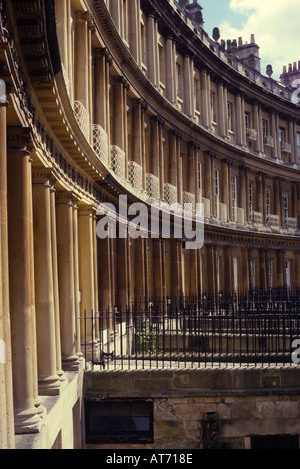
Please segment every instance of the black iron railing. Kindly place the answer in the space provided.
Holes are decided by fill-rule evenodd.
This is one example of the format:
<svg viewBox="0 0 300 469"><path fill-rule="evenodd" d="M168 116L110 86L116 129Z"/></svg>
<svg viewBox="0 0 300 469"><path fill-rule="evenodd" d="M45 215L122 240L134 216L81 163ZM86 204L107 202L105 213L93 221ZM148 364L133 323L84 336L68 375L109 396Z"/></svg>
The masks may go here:
<svg viewBox="0 0 300 469"><path fill-rule="evenodd" d="M112 312L108 310L84 318L82 326L84 331L84 349L87 360L103 369L177 368L216 367L240 366L245 367L295 365L292 359L293 345L295 340L300 338L300 298L298 289L242 292L227 294L192 296L182 296L178 298L154 298L133 303L125 312L117 308Z"/></svg>

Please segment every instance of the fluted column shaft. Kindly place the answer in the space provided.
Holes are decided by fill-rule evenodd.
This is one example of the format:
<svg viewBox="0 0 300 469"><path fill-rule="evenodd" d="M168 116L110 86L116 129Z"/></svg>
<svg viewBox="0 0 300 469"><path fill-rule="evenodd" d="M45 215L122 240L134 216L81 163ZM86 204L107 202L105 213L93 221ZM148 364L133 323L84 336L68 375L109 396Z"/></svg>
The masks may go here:
<svg viewBox="0 0 300 469"><path fill-rule="evenodd" d="M79 240L79 276L80 282L81 302L80 304L81 316L82 318L86 312L87 317L90 317L95 314L95 299L94 276L94 252L93 229L93 223L94 207L84 206L79 207L78 218ZM94 332L91 327L93 322L87 321L86 337L88 341L92 339Z"/></svg>
<svg viewBox="0 0 300 469"><path fill-rule="evenodd" d="M89 110L89 53L88 22L90 19L89 13L85 12L78 11L76 15L76 40L75 55L76 59L75 80L76 78L75 87L75 99L81 102L85 109Z"/></svg>
<svg viewBox="0 0 300 469"><path fill-rule="evenodd" d="M56 194L57 241L58 268L59 288L60 323L61 327L61 339L62 361L64 370L78 370L79 364L76 352L75 302L74 273L74 255L73 210L73 195L66 192Z"/></svg>
<svg viewBox="0 0 300 469"><path fill-rule="evenodd" d="M38 366L39 388L39 394L47 395L52 394L59 394L61 385L57 372L58 370L56 359L56 346L54 296L52 253L51 220L51 187L48 177L41 174L35 174L33 184L33 210L34 232L34 252L35 274L35 295L37 338Z"/></svg>
<svg viewBox="0 0 300 469"><path fill-rule="evenodd" d="M10 305L9 298L9 272L8 249L8 221L7 198L7 133L6 129L7 119L7 105L0 103L0 337L1 343L0 370L0 449L11 449L15 448L14 429L13 402L12 369L11 346Z"/></svg>
<svg viewBox="0 0 300 469"><path fill-rule="evenodd" d="M33 252L31 243L33 238L32 223L31 163L26 145L30 144L29 136L24 129L16 129L11 137L8 153L8 203L9 253L9 280L10 302L12 345L13 381L15 420L15 433L32 433L40 431L42 423L42 415L37 408L35 390L37 386L36 380L37 376L37 366L35 350L36 345L35 328L35 317L33 267Z"/></svg>

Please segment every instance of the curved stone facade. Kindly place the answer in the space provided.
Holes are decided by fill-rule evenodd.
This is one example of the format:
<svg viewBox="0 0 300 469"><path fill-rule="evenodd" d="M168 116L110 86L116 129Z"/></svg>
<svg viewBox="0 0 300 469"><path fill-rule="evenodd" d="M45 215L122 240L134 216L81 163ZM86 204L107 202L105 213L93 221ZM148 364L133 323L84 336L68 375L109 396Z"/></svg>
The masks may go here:
<svg viewBox="0 0 300 469"><path fill-rule="evenodd" d="M254 36L249 46L210 39L202 27L199 5L185 2L150 0L36 0L20 1L1 1L0 24L0 104L0 193L1 241L0 338L6 345L6 364L0 363L0 447L15 447L15 434L42 434L44 446L76 446L81 395L73 381L82 378L82 356L80 348L80 317L102 308L125 307L136 298L234 290L239 288L300 286L299 259L299 197L300 117L299 106L292 101L294 89L261 74ZM196 250L186 249L185 240L160 237L100 239L96 236L99 204L118 204L119 196L126 196L128 204L141 203L150 211L154 202L203 204L205 228L204 247ZM47 422L51 413L40 396L64 396L70 389L70 430L49 432Z"/></svg>

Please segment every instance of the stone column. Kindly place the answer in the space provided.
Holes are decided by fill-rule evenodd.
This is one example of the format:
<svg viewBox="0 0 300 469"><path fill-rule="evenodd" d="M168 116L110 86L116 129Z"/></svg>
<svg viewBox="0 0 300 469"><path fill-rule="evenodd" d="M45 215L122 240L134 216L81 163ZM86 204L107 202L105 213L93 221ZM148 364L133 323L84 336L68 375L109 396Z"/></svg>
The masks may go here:
<svg viewBox="0 0 300 469"><path fill-rule="evenodd" d="M55 316L56 354L57 374L63 382L66 378L63 370L62 369L61 339L60 328L60 320L59 297L58 270L57 249L57 237L56 210L56 191L52 185L50 194L51 200L50 199L51 209L51 226L52 248L52 258L53 280L53 286L54 304Z"/></svg>
<svg viewBox="0 0 300 469"><path fill-rule="evenodd" d="M142 115L142 100L135 100L133 106L133 159L137 164L142 165L142 122L143 124Z"/></svg>
<svg viewBox="0 0 300 469"><path fill-rule="evenodd" d="M121 150L125 151L126 144L125 141L125 125L124 121L126 104L124 100L124 90L125 82L123 77L119 77L115 79L115 83L114 87L115 93L114 118L114 127L113 144L118 146Z"/></svg>
<svg viewBox="0 0 300 469"><path fill-rule="evenodd" d="M232 165L233 165L231 161L227 161L228 173L228 192L229 196L228 215L228 220L234 222L234 216L235 216L233 208L233 200L232 195L233 197L232 190L232 180L231 182L232 174Z"/></svg>
<svg viewBox="0 0 300 469"><path fill-rule="evenodd" d="M112 311L114 304L112 297L112 275L111 266L110 243L110 238L100 239L98 241L99 248L98 250L99 262L99 275L100 305L100 309L106 310L107 308Z"/></svg>
<svg viewBox="0 0 300 469"><path fill-rule="evenodd" d="M163 129L165 122L161 119L159 117L158 124L158 131L159 151L159 174L160 194L160 198L163 199L164 193L165 170L164 153L164 144L163 133Z"/></svg>
<svg viewBox="0 0 300 469"><path fill-rule="evenodd" d="M80 101L85 108L85 109L89 111L89 39L88 23L90 20L90 16L89 12L78 11L76 14L76 39L75 56L76 60L75 77L75 100Z"/></svg>
<svg viewBox="0 0 300 469"><path fill-rule="evenodd" d="M279 123L280 121L279 116L279 112L276 112L276 115L275 120L277 139L276 137L277 145L277 157L280 161L282 159L281 150L281 144L279 140Z"/></svg>
<svg viewBox="0 0 300 469"><path fill-rule="evenodd" d="M295 164L296 160L295 153L296 147L296 143L294 140L294 122L292 118L291 118L289 122L289 136L291 147L290 162L291 164Z"/></svg>
<svg viewBox="0 0 300 469"><path fill-rule="evenodd" d="M148 47L148 77L151 82L154 86L159 86L159 83L157 82L158 62L158 45L156 29L156 23L155 16L154 12L150 12L148 16L148 41L147 39Z"/></svg>
<svg viewBox="0 0 300 469"><path fill-rule="evenodd" d="M217 216L218 211L218 207L216 207L215 198L215 154L211 154L213 153L209 154L210 164L210 170L211 190L211 194L210 192L211 200L211 215L216 218Z"/></svg>
<svg viewBox="0 0 300 469"><path fill-rule="evenodd" d="M67 26L68 22L67 23L68 17L68 7L67 0L55 0L56 21L56 25L57 31L58 36L61 61L67 73L69 72L68 67L68 36L67 34L68 30Z"/></svg>
<svg viewBox="0 0 300 469"><path fill-rule="evenodd" d="M74 254L73 210L74 197L72 193L64 192L57 192L56 197L57 238L58 271L59 287L59 297L60 315L61 337L62 362L64 371L78 371L80 364L78 356L76 352L76 336L75 309Z"/></svg>
<svg viewBox="0 0 300 469"><path fill-rule="evenodd" d="M207 246L207 261L208 261L207 265L208 269L207 269L209 292L213 294L217 294L217 279L216 258L216 246L212 245L213 246Z"/></svg>
<svg viewBox="0 0 300 469"><path fill-rule="evenodd" d="M229 167L228 162L227 160L223 160L223 172L222 170L224 184L223 182L223 202L227 207L227 222L230 218L230 193L231 187L229 179Z"/></svg>
<svg viewBox="0 0 300 469"><path fill-rule="evenodd" d="M274 181L275 197L275 215L278 215L279 217L279 225L281 228L282 219L281 200L281 179L277 177Z"/></svg>
<svg viewBox="0 0 300 469"><path fill-rule="evenodd" d="M56 358L56 333L54 299L53 268L52 261L51 203L51 188L50 179L51 175L46 174L42 171L38 172L34 171L33 188L33 211L34 233L34 254L35 276L35 295L37 340L38 371L39 383L39 395L56 395L61 393L61 382L57 373L58 370Z"/></svg>
<svg viewBox="0 0 300 469"><path fill-rule="evenodd" d="M244 144L243 133L243 123L244 119L242 115L242 95L239 93L236 97L236 143L241 146Z"/></svg>
<svg viewBox="0 0 300 469"><path fill-rule="evenodd" d="M279 145L278 132L276 114L277 114L275 110L272 110L271 120L272 136L274 141L273 152L273 156L276 160L279 156L279 152L278 149Z"/></svg>
<svg viewBox="0 0 300 469"><path fill-rule="evenodd" d="M260 287L265 290L267 289L268 282L267 273L267 260L266 251L265 249L261 249L259 252L259 259L260 279Z"/></svg>
<svg viewBox="0 0 300 469"><path fill-rule="evenodd" d="M281 287L285 286L285 276L284 255L284 251L280 250L277 253L276 259L277 269L277 287Z"/></svg>
<svg viewBox="0 0 300 469"><path fill-rule="evenodd" d="M246 220L247 204L247 178L246 173L247 175L247 169L244 165L239 168L240 181L239 188L240 206L244 211L244 220L246 224L247 218Z"/></svg>
<svg viewBox="0 0 300 469"><path fill-rule="evenodd" d="M263 182L263 174L261 173L259 173L257 177L257 188L258 206L258 210L262 215L263 217L264 211L264 201ZM264 218L263 221L264 223Z"/></svg>
<svg viewBox="0 0 300 469"><path fill-rule="evenodd" d="M261 144L261 122L259 116L259 106L258 102L255 102L254 105L254 129L256 130L257 134L257 136L254 144L254 148L257 153L261 153L262 149Z"/></svg>
<svg viewBox="0 0 300 469"><path fill-rule="evenodd" d="M96 210L95 210L92 217L92 230L93 250L93 254L94 276L94 307L95 315L96 317L99 312L99 289L98 284L99 286L98 279L98 246L97 231L96 233L97 227L97 223ZM99 337L99 329L97 319L96 322L96 341Z"/></svg>
<svg viewBox="0 0 300 469"><path fill-rule="evenodd" d="M187 190L191 193L197 195L197 171L198 173L197 162L196 151L195 147L191 142L188 147L188 171ZM196 198L196 203L198 200L198 198Z"/></svg>
<svg viewBox="0 0 300 469"><path fill-rule="evenodd" d="M225 138L228 139L229 139L229 135L228 118L228 92L227 85L224 85L224 103L225 121Z"/></svg>
<svg viewBox="0 0 300 469"><path fill-rule="evenodd" d="M130 44L130 49L133 56L138 65L141 66L141 35L140 12L140 0L131 0L128 5L129 9L130 27L130 36L129 40Z"/></svg>
<svg viewBox="0 0 300 469"><path fill-rule="evenodd" d="M169 34L166 39L166 75L167 97L170 102L174 104L176 100L175 93L174 82L174 78L176 71L175 72L175 67L173 49L173 38L171 34Z"/></svg>
<svg viewBox="0 0 300 469"><path fill-rule="evenodd" d="M248 264L249 260L248 249L246 248L242 248L242 254L241 259L242 257L241 269L242 273L241 278L241 288L245 290L246 291L248 291L250 286L249 279L249 266Z"/></svg>
<svg viewBox="0 0 300 469"><path fill-rule="evenodd" d="M218 84L218 99L219 119L219 134L221 137L225 137L226 135L225 121L226 117L225 110L224 87L224 84L220 81Z"/></svg>
<svg viewBox="0 0 300 469"><path fill-rule="evenodd" d="M181 255L182 249L181 244L175 241L171 241L171 279L172 297L179 297L181 293L182 289L182 270Z"/></svg>
<svg viewBox="0 0 300 469"><path fill-rule="evenodd" d="M129 303L129 268L128 259L129 255L128 252L129 248L128 243L129 242L127 238L125 239L118 238L116 241L117 245L116 259L117 265L117 294L118 302L117 306L123 309L121 311L125 311Z"/></svg>
<svg viewBox="0 0 300 469"><path fill-rule="evenodd" d="M146 273L145 264L146 244L145 239L139 238L135 240L135 278L136 298L143 301L146 295Z"/></svg>
<svg viewBox="0 0 300 469"><path fill-rule="evenodd" d="M249 200L249 170L246 166L245 168L245 222L247 225L251 221L250 219Z"/></svg>
<svg viewBox="0 0 300 469"><path fill-rule="evenodd" d="M85 317L90 318L95 316L95 300L94 277L94 251L93 228L93 223L94 207L90 206L79 206L78 217L79 247L79 286L81 294L81 299L80 308L81 318ZM91 342L95 337L94 321L88 319L86 323L86 329L85 333L87 342Z"/></svg>
<svg viewBox="0 0 300 469"><path fill-rule="evenodd" d="M122 12L121 5L121 0L113 0L115 1L111 2L111 14L119 34L121 34L121 24L122 20L121 13Z"/></svg>
<svg viewBox="0 0 300 469"><path fill-rule="evenodd" d="M95 98L94 102L95 112L95 123L101 125L102 128L107 132L109 125L107 118L107 107L109 106L108 95L108 87L106 65L107 67L107 58L105 54L106 50L104 49L96 49L95 54Z"/></svg>
<svg viewBox="0 0 300 469"><path fill-rule="evenodd" d="M33 268L33 255L31 242L33 238L32 223L31 163L27 149L31 143L28 129L14 128L8 138L9 142L8 157L8 222L9 244L9 282L10 304L12 349L14 405L15 419L15 434L36 433L41 430L43 419L42 408L37 409L35 392L37 385L37 366L35 350L36 341L35 332L35 316L34 293Z"/></svg>
<svg viewBox="0 0 300 469"><path fill-rule="evenodd" d="M207 128L211 128L211 124L210 103L210 75L205 69L201 71L201 124Z"/></svg>
<svg viewBox="0 0 300 469"><path fill-rule="evenodd" d="M259 142L258 147L260 152L263 153L264 153L264 141L263 128L262 107L261 103L258 103L258 136Z"/></svg>
<svg viewBox="0 0 300 469"><path fill-rule="evenodd" d="M177 150L178 144L177 135L175 131L169 133L170 139L170 159L169 168L170 180L169 182L173 185L177 187Z"/></svg>
<svg viewBox="0 0 300 469"><path fill-rule="evenodd" d="M163 296L163 278L162 245L162 241L159 239L153 239L153 282L154 296L159 298Z"/></svg>
<svg viewBox="0 0 300 469"><path fill-rule="evenodd" d="M191 74L191 59L187 54L184 58L184 105L185 113L190 117L192 117L192 88L193 82Z"/></svg>
<svg viewBox="0 0 300 469"><path fill-rule="evenodd" d="M73 208L73 238L74 250L73 248L74 256L74 310L76 329L75 328L76 336L76 354L80 357L82 356L81 351L81 336L84 331L81 331L81 316L80 305L81 301L80 294L80 285L79 262L79 240L78 217L78 206L74 201Z"/></svg>
<svg viewBox="0 0 300 469"><path fill-rule="evenodd" d="M233 288L233 282L232 261L231 248L231 246L224 247L224 281L223 283L225 292L230 292Z"/></svg>
<svg viewBox="0 0 300 469"><path fill-rule="evenodd" d="M10 316L9 287L9 271L8 248L8 221L7 198L7 131L6 127L7 123L6 112L7 105L0 103L0 339L4 348L3 355L0 360L0 449L14 449L15 445L14 430L13 390L12 379L11 333Z"/></svg>

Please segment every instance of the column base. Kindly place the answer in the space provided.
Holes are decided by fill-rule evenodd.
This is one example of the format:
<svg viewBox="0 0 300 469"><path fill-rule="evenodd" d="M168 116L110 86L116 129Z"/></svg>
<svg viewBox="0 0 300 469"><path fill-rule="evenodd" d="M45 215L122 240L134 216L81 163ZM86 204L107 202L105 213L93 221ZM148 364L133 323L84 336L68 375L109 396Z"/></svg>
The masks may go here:
<svg viewBox="0 0 300 469"><path fill-rule="evenodd" d="M78 372L80 370L81 366L83 360L81 359L76 355L69 357L62 358L62 366L64 371L74 372Z"/></svg>
<svg viewBox="0 0 300 469"><path fill-rule="evenodd" d="M15 434L18 435L23 434L27 434L40 433L41 430L44 424L44 419L46 411L41 405L38 409L36 408L26 410L15 414L14 418L15 424Z"/></svg>
<svg viewBox="0 0 300 469"><path fill-rule="evenodd" d="M61 380L58 375L48 377L44 378L39 378L38 383L38 387L39 395L44 396L53 396L60 395L67 384L66 380L64 381Z"/></svg>
<svg viewBox="0 0 300 469"><path fill-rule="evenodd" d="M96 342L91 342L86 344L82 344L82 348L84 348L86 357L85 358L86 361L99 361L100 357L100 345L97 340Z"/></svg>

